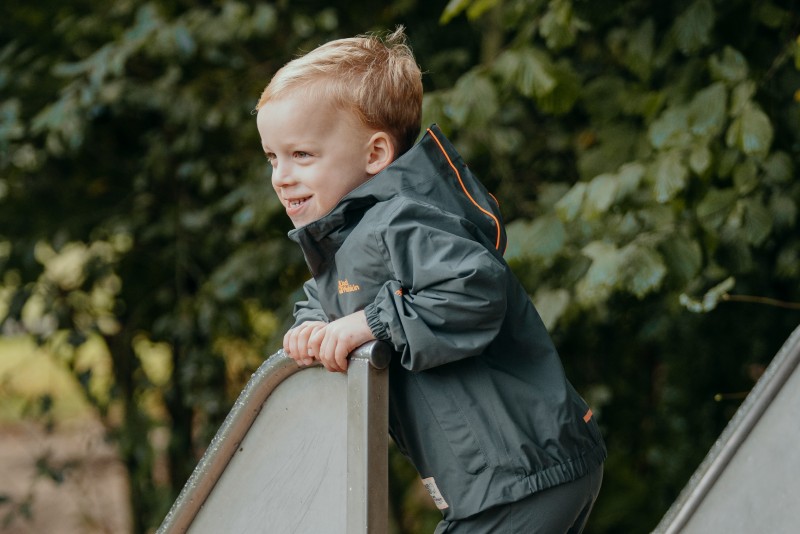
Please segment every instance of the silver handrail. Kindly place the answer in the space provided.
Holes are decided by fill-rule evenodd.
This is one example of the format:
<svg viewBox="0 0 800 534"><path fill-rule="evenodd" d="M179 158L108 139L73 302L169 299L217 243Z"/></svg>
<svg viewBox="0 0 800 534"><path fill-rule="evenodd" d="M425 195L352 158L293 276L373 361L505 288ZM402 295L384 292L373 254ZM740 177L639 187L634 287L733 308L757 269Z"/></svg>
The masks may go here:
<svg viewBox="0 0 800 534"><path fill-rule="evenodd" d="M346 513L347 533L386 532L388 528L388 368L392 350L385 342L371 341L351 352L347 375L347 501ZM187 532L228 465L270 396L279 385L293 375L309 367L300 367L280 350L265 361L248 382L158 530L156 534L182 534Z"/></svg>

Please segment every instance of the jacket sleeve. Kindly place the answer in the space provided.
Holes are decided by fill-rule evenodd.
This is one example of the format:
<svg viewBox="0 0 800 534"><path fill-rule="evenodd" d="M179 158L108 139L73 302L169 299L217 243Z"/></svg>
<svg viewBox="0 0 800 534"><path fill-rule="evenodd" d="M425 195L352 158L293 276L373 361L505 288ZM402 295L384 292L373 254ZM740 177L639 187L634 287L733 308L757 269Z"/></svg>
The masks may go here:
<svg viewBox="0 0 800 534"><path fill-rule="evenodd" d="M311 321L319 321L328 322L328 318L322 309L318 296L318 292L315 280L312 278L305 282L303 288L305 294L308 300L302 301L298 301L294 306L293 314L295 318L294 328L304 322Z"/></svg>
<svg viewBox="0 0 800 534"><path fill-rule="evenodd" d="M477 229L467 221L429 206L406 205L384 218L384 223L375 228L376 240L389 270L395 278L384 283L373 302L364 308L368 323L376 338L389 341L401 355L401 365L410 370L422 370L480 354L494 340L504 321L506 302L507 265L475 237Z"/></svg>

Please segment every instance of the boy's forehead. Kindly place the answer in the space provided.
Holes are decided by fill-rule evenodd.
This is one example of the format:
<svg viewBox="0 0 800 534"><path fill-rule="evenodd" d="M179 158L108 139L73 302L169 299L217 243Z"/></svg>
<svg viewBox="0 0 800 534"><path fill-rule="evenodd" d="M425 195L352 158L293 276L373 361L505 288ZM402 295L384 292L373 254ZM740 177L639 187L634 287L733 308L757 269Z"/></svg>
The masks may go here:
<svg viewBox="0 0 800 534"><path fill-rule="evenodd" d="M268 100L257 112L257 126L262 138L262 144L277 142L283 143L312 141L335 131L341 131L343 127L353 133L371 130L359 120L353 111L344 110L325 99L315 99L306 94L301 94ZM339 143L353 139L338 139Z"/></svg>
<svg viewBox="0 0 800 534"><path fill-rule="evenodd" d="M258 111L257 118L258 124L266 126L278 122L297 123L304 119L307 123L309 119L320 117L319 113L327 108L330 110L322 99L315 98L303 91L286 95L266 101Z"/></svg>

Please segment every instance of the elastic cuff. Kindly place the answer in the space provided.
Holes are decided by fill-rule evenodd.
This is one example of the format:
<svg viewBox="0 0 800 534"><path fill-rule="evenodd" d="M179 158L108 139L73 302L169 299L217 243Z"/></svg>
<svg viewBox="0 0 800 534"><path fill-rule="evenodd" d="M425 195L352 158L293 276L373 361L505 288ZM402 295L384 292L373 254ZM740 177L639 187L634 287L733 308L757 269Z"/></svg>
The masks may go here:
<svg viewBox="0 0 800 534"><path fill-rule="evenodd" d="M377 340L388 340L390 336L384 323L380 320L379 311L375 303L371 303L365 307L364 311L369 328Z"/></svg>

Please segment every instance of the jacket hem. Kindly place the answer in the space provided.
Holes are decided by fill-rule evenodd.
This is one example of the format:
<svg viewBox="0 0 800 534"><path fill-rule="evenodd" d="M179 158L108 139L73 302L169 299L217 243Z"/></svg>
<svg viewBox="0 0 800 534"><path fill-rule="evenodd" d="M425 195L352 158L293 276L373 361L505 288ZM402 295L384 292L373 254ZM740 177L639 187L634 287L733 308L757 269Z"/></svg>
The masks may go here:
<svg viewBox="0 0 800 534"><path fill-rule="evenodd" d="M603 442L599 442L580 456L527 475L518 471L512 471L507 468L490 468L474 476L470 484L458 485L456 496L452 494L452 486L445 491L445 498L451 505L449 509L443 510L443 517L447 520L457 520L464 519L489 508L519 501L534 494L578 479L588 475L590 471L605 462L607 452Z"/></svg>

